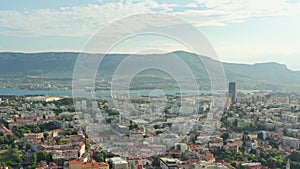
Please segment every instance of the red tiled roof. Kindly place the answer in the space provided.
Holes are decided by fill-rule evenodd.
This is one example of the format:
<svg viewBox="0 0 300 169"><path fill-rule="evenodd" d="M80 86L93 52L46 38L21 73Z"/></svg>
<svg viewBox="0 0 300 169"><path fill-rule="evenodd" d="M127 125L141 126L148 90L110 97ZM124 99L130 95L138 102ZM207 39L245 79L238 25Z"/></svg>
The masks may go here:
<svg viewBox="0 0 300 169"><path fill-rule="evenodd" d="M69 164L78 164L83 162L84 161L80 158L72 160L69 160Z"/></svg>
<svg viewBox="0 0 300 169"><path fill-rule="evenodd" d="M103 162L90 162L88 163L84 163L82 164L82 168L86 168L97 167L108 167L108 164Z"/></svg>
<svg viewBox="0 0 300 169"><path fill-rule="evenodd" d="M181 154L181 151L177 150L169 150L168 152L172 154Z"/></svg>
<svg viewBox="0 0 300 169"><path fill-rule="evenodd" d="M50 166L55 167L53 166L57 166L58 165L54 162L50 162Z"/></svg>
<svg viewBox="0 0 300 169"><path fill-rule="evenodd" d="M211 155L205 155L204 158L206 161L209 161L214 159L215 158Z"/></svg>

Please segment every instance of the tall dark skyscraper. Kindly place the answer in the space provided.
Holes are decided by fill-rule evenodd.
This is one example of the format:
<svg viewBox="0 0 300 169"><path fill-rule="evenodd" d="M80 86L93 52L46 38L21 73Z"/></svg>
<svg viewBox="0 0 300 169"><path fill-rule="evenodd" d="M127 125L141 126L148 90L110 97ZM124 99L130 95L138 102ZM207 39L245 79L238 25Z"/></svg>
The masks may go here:
<svg viewBox="0 0 300 169"><path fill-rule="evenodd" d="M234 82L230 82L229 85L229 96L231 97L232 103L235 103L236 102L237 94L236 87L236 83Z"/></svg>

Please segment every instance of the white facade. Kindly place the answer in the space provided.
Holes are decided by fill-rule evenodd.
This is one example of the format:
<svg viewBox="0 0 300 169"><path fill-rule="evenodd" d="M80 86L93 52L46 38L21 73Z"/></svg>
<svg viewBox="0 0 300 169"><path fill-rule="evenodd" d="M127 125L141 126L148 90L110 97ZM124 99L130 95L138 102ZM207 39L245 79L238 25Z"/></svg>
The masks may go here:
<svg viewBox="0 0 300 169"><path fill-rule="evenodd" d="M112 165L112 169L128 169L128 165L127 161L119 157L116 157L112 158L108 161L110 161Z"/></svg>
<svg viewBox="0 0 300 169"><path fill-rule="evenodd" d="M287 136L283 137L282 138L282 143L285 148L290 147L288 148L295 149L299 149L299 139L290 137L285 137Z"/></svg>
<svg viewBox="0 0 300 169"><path fill-rule="evenodd" d="M181 151L182 153L186 152L188 148L187 144L183 143L175 143L175 149Z"/></svg>

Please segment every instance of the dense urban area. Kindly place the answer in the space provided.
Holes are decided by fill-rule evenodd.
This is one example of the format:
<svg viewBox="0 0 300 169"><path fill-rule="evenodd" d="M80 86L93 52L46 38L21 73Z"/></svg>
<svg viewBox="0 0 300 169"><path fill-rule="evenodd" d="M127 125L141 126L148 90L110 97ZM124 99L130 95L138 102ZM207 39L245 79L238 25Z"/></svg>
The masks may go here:
<svg viewBox="0 0 300 169"><path fill-rule="evenodd" d="M238 92L236 84L232 81L229 85L229 91L226 95L223 110L216 109L215 103L211 101L211 95L168 95L163 98L159 97L148 98L137 94L130 99L131 108L123 96L115 94L111 100L98 99L94 100L82 99L74 100L68 97L40 96L1 96L0 103L0 168L35 168L104 169L149 169L153 168L172 169L182 168L197 169L265 169L300 168L300 153L299 149L300 127L299 119L300 115L300 95L295 92L277 92L265 91L248 93ZM92 117L88 123L81 123L88 115ZM190 123L185 122L183 126L179 125L187 119L183 118L187 116ZM180 109L183 103L190 109ZM186 116L183 111L193 112ZM190 127L185 134L184 126ZM178 132L170 132L174 127ZM109 126L110 132L106 131Z"/></svg>

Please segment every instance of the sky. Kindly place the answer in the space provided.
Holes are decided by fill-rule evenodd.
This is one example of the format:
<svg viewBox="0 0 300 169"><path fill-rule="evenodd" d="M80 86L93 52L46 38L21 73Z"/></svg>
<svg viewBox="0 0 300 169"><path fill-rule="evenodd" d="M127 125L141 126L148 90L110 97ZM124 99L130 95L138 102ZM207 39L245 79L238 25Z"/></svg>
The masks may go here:
<svg viewBox="0 0 300 169"><path fill-rule="evenodd" d="M300 0L187 0L104 0L28 0L24 1L16 0L0 0L0 52L33 52L56 51L81 51L93 35L104 27L116 21L128 16L146 13L158 13L167 14L182 19L197 28L208 40L212 45L221 61L239 63L275 62L286 64L291 70L300 70ZM147 35L143 35L123 41L123 44L116 45L112 52L117 53L142 53L148 49L154 49L160 51L164 51L187 50L185 46L171 39L164 37L155 35L151 36ZM130 25L130 29L137 29L137 25Z"/></svg>

